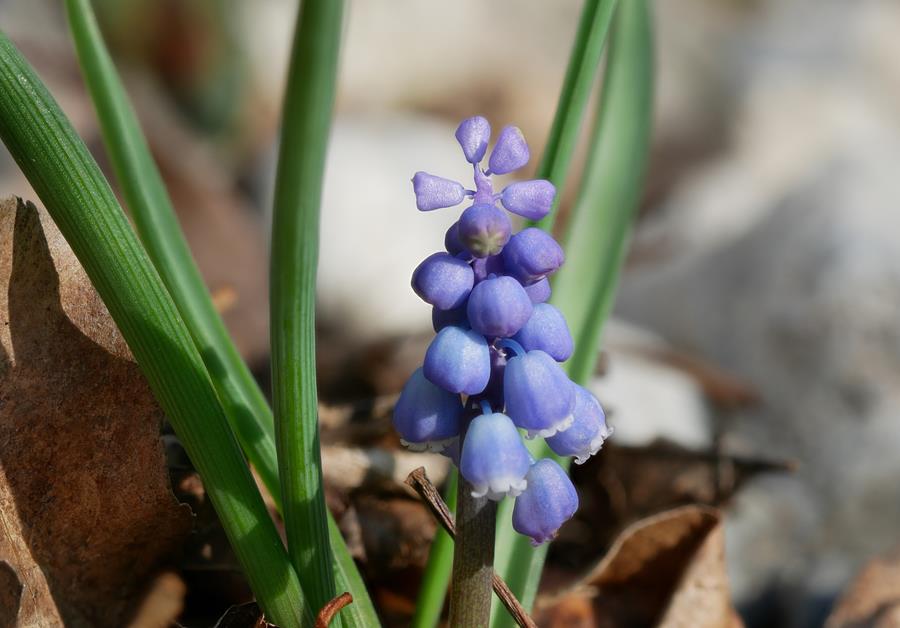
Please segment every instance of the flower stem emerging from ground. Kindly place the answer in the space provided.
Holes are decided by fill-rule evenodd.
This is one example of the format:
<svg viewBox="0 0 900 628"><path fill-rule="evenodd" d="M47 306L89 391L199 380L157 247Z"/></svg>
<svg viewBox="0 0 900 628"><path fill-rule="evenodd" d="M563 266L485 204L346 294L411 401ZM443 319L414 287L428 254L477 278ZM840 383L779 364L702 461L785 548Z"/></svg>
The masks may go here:
<svg viewBox="0 0 900 628"><path fill-rule="evenodd" d="M493 561L497 503L484 497L472 497L473 486L461 477L458 486L456 531L450 605L450 628L462 628L474 626L485 626L489 624L492 590Z"/></svg>

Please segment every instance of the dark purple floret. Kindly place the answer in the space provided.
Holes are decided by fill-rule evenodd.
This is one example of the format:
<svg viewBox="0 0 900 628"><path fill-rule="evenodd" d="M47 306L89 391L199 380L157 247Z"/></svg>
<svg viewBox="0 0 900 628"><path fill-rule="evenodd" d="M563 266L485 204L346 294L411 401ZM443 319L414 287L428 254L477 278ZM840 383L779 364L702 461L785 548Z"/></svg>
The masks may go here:
<svg viewBox="0 0 900 628"><path fill-rule="evenodd" d="M470 294L467 306L467 315L473 330L488 337L509 337L516 333L527 321L531 315L533 306L522 286L513 278L505 276L486 279L475 286Z"/></svg>
<svg viewBox="0 0 900 628"><path fill-rule="evenodd" d="M474 274L469 264L444 252L438 252L425 259L414 271L411 282L412 288L424 301L441 309L448 310L463 306L474 284Z"/></svg>
<svg viewBox="0 0 900 628"><path fill-rule="evenodd" d="M539 220L548 214L552 206L556 193L555 185L546 180L530 180L510 184L503 191L501 195L501 202L507 210L531 220Z"/></svg>
<svg viewBox="0 0 900 628"><path fill-rule="evenodd" d="M415 174L412 180L418 210L427 211L454 206L462 202L465 197L465 188L458 182L420 171Z"/></svg>
<svg viewBox="0 0 900 628"><path fill-rule="evenodd" d="M483 158L487 148L491 133L491 128L489 122L483 117L479 116L475 116L462 121L456 131L455 136L463 151L466 159L469 163L476 164L480 162Z"/></svg>
<svg viewBox="0 0 900 628"><path fill-rule="evenodd" d="M480 258L498 254L511 237L512 225L506 212L492 204L477 204L465 209L458 222L458 233L460 241L473 256Z"/></svg>
<svg viewBox="0 0 900 628"><path fill-rule="evenodd" d="M520 129L513 126L507 126L502 130L489 159L489 169L492 174L505 174L521 168L528 163L530 156L528 145Z"/></svg>
<svg viewBox="0 0 900 628"><path fill-rule="evenodd" d="M558 243L547 233L537 228L531 227L523 230L512 236L502 252L506 270L510 274L514 276L525 285L534 283L555 272L564 262L564 253Z"/></svg>
<svg viewBox="0 0 900 628"><path fill-rule="evenodd" d="M545 458L534 463L526 476L527 487L516 499L513 512L513 527L517 532L532 537L532 545L539 545L554 538L562 524L571 518L578 509L579 502L577 493L571 481L564 470L553 459Z"/></svg>
<svg viewBox="0 0 900 628"><path fill-rule="evenodd" d="M483 392L479 397L487 400L492 407L500 409L504 407L503 380L504 373L507 360L504 352L491 345L490 349L491 365L491 372L489 381L487 386Z"/></svg>
<svg viewBox="0 0 900 628"><path fill-rule="evenodd" d="M543 303L549 299L551 295L551 289L549 281L546 277L532 284L525 286L526 293L527 293L534 304ZM477 270L475 276L476 282L479 281Z"/></svg>
<svg viewBox="0 0 900 628"><path fill-rule="evenodd" d="M461 419L463 408L459 395L447 392L424 378L423 369L419 368L413 374L405 385L393 412L393 425L406 445L415 450L429 449L433 451L440 451L450 440L459 436Z"/></svg>
<svg viewBox="0 0 900 628"><path fill-rule="evenodd" d="M504 376L504 392L507 413L519 427L526 430L530 439L538 436L546 438L566 429L572 424L575 401L575 387L556 361L543 351L535 350L508 358Z"/></svg>
<svg viewBox="0 0 900 628"><path fill-rule="evenodd" d="M490 375L490 357L488 345L483 336L473 331L451 326L441 330L433 340L426 351L423 369L424 375L428 380L447 391L461 394L474 395L481 393L487 385Z"/></svg>
<svg viewBox="0 0 900 628"><path fill-rule="evenodd" d="M567 360L573 352L573 341L564 316L558 309L549 304L542 303L534 306L532 315L526 323L513 338L527 351L538 349L543 351L559 362Z"/></svg>
<svg viewBox="0 0 900 628"><path fill-rule="evenodd" d="M471 265L473 270L476 284L486 279L491 275L499 275L504 273L504 267L501 255L494 255L484 258L477 258L472 261Z"/></svg>
<svg viewBox="0 0 900 628"><path fill-rule="evenodd" d="M468 320L466 314L466 308L464 305L457 308L449 310L442 310L436 307L432 307L432 320L434 331L439 333L444 327L454 326L458 327L469 328Z"/></svg>
<svg viewBox="0 0 900 628"><path fill-rule="evenodd" d="M454 256L458 256L466 250L459 238L459 222L454 222L448 229L445 234L444 243L446 251Z"/></svg>

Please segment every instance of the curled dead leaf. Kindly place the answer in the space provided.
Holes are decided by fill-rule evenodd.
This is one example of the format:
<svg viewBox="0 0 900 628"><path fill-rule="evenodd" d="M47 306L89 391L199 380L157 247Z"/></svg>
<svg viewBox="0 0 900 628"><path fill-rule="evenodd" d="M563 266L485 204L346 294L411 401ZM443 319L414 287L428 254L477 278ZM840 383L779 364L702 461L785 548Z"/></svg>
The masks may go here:
<svg viewBox="0 0 900 628"><path fill-rule="evenodd" d="M826 628L891 628L900 625L900 545L883 556L876 557L865 565L841 597L825 624Z"/></svg>
<svg viewBox="0 0 900 628"><path fill-rule="evenodd" d="M0 476L0 555L21 584L22 592L16 615L19 626L124 626L149 578L180 548L191 527L190 510L178 504L170 490L159 433L161 411L104 306L69 247L45 213L17 198L0 203ZM0 599L8 597L9 585L0 578Z"/></svg>
<svg viewBox="0 0 900 628"><path fill-rule="evenodd" d="M538 623L543 626L588 626L621 627L660 626L667 628L735 628L742 625L732 607L725 565L723 533L720 514L716 509L699 506L685 506L642 519L625 529L618 537L604 558L579 581L561 593L539 600Z"/></svg>

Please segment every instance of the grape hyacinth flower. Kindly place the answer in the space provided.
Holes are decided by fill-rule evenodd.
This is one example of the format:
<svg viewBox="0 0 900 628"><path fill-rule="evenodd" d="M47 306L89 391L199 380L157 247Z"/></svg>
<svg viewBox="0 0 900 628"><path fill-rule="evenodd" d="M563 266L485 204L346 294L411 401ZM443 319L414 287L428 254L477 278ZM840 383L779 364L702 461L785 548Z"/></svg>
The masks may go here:
<svg viewBox="0 0 900 628"><path fill-rule="evenodd" d="M498 500L514 497L513 527L537 544L549 541L578 508L578 496L565 471L552 459L533 460L522 438L543 438L555 453L582 463L599 450L612 431L598 402L587 390L571 382L560 365L572 355L574 344L563 314L547 302L551 295L550 277L565 261L563 250L549 234L532 226L514 234L509 212L536 222L550 213L557 191L547 180L517 181L495 194L491 175L509 173L526 166L531 154L520 129L505 126L489 154L491 127L485 118L478 116L463 120L455 133L465 158L473 167L474 189L433 174L417 172L412 181L418 210L431 211L471 202L445 234L443 251L432 254L413 271L412 290L432 307L432 323L437 334L426 351L423 365L408 379L394 410L394 424L404 445L416 450L429 450L449 456L471 488L472 496Z"/></svg>

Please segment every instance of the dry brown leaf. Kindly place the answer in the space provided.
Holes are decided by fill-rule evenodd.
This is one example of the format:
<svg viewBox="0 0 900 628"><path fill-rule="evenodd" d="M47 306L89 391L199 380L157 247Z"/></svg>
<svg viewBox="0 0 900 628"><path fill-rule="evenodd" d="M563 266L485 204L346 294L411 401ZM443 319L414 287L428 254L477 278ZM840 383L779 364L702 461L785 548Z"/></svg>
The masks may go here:
<svg viewBox="0 0 900 628"><path fill-rule="evenodd" d="M846 590L826 622L826 628L894 628L900 625L900 545L884 555L873 559L867 563Z"/></svg>
<svg viewBox="0 0 900 628"><path fill-rule="evenodd" d="M724 555L724 537L718 511L708 507L686 506L645 518L630 526L621 533L603 560L573 587L553 598L539 601L540 624L550 626L591 625L618 627L662 626L666 628L734 628L741 625L731 605ZM582 600L593 598L593 609L587 609Z"/></svg>
<svg viewBox="0 0 900 628"><path fill-rule="evenodd" d="M170 490L159 433L162 414L105 307L55 225L32 205L12 198L0 203L0 420L0 555L21 584L17 626L124 626L138 596L161 563L178 551L191 526L190 510L178 504ZM0 599L6 599L10 589L6 585Z"/></svg>

